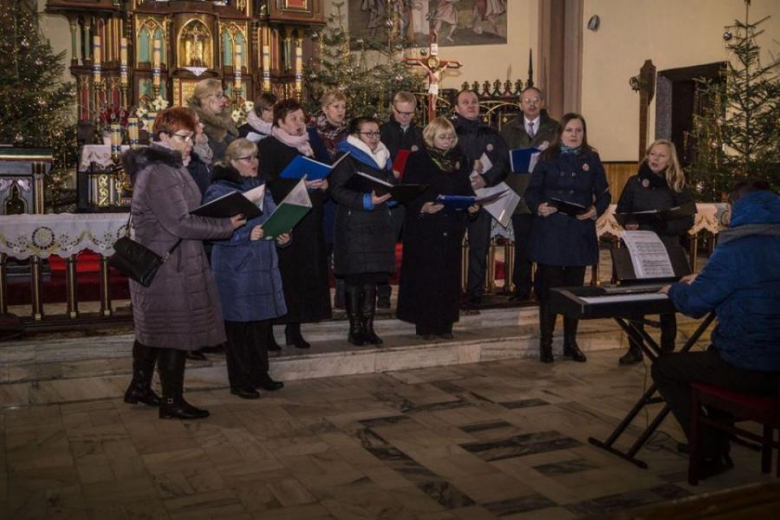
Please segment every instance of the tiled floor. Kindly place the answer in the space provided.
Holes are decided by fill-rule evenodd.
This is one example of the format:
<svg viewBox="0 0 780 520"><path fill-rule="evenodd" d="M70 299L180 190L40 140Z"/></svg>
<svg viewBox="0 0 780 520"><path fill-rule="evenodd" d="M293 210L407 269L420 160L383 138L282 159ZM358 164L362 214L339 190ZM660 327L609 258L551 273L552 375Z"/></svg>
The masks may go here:
<svg viewBox="0 0 780 520"><path fill-rule="evenodd" d="M675 442L682 437L670 419L639 455L651 465L644 471L588 444L589 435L605 439L649 381L644 367L618 368L616 351L592 353L587 364L558 361L550 367L528 359L290 382L284 390L256 401L241 401L222 389L188 393L191 402L207 407L213 415L203 422L160 421L154 409L128 406L117 399L0 410L0 517L11 519L37 518L102 519L346 519L563 519L615 510L761 480L758 454L741 447L733 448L737 469L692 489L686 484L686 459L675 452ZM650 419L643 414L622 445L626 446Z"/></svg>

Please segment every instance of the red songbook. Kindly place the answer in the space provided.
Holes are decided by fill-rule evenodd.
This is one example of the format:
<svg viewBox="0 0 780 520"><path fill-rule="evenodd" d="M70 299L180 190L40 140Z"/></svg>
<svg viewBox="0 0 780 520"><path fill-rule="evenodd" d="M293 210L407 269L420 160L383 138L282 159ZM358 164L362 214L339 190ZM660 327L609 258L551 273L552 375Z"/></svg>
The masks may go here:
<svg viewBox="0 0 780 520"><path fill-rule="evenodd" d="M404 172L411 150L400 149L397 154L395 159L393 163L393 170L400 172L400 178L403 178Z"/></svg>

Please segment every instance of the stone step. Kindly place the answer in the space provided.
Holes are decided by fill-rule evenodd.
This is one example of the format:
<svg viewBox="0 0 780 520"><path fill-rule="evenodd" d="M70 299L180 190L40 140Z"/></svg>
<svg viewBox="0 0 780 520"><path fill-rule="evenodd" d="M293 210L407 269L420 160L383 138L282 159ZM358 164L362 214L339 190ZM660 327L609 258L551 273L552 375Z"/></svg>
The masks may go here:
<svg viewBox="0 0 780 520"><path fill-rule="evenodd" d="M287 347L271 356L271 376L281 381L372 373L538 356L538 311L536 307L519 308L486 310L464 314L454 329L455 339L427 342L415 336L414 326L394 319L383 319L376 322L376 330L386 343L380 347L354 347L346 343L347 323L337 320L303 326L304 335L312 344L310 351ZM56 338L7 342L0 347L0 402L4 407L61 403L121 397L130 378L132 333L88 337ZM625 335L612 320L581 321L578 342L584 352L625 348ZM206 362L188 361L185 382L187 390L219 389L228 387L225 355L209 355ZM695 328L695 322L682 319L680 323L681 341ZM562 346L559 333L553 348L559 358ZM558 333L562 325L559 320Z"/></svg>

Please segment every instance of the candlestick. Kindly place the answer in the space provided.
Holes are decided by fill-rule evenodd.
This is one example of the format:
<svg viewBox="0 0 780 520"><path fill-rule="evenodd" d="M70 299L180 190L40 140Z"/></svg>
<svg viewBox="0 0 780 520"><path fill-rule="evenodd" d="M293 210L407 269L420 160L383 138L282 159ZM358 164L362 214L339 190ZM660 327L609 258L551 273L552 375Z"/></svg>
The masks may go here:
<svg viewBox="0 0 780 520"><path fill-rule="evenodd" d="M101 52L101 40L100 36L93 36L93 77L95 83L101 83L101 75L102 71L101 60L102 53Z"/></svg>
<svg viewBox="0 0 780 520"><path fill-rule="evenodd" d="M236 54L234 60L234 79L235 89L239 91L239 95L240 95L242 76L242 46L237 44L235 47Z"/></svg>
<svg viewBox="0 0 780 520"><path fill-rule="evenodd" d="M153 49L153 86L159 88L160 84L161 66L161 43L159 39L155 39Z"/></svg>
<svg viewBox="0 0 780 520"><path fill-rule="evenodd" d="M270 47L269 45L263 45L262 50L262 67L263 89L265 91L271 91L270 65L271 67Z"/></svg>
<svg viewBox="0 0 780 520"><path fill-rule="evenodd" d="M120 84L125 87L128 83L128 41L126 37L122 37L120 41Z"/></svg>

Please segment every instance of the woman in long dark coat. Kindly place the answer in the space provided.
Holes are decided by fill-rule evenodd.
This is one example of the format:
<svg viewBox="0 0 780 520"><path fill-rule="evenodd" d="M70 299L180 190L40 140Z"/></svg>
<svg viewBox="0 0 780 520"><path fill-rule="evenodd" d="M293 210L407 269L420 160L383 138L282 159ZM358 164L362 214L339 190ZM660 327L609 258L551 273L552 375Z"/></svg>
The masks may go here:
<svg viewBox="0 0 780 520"><path fill-rule="evenodd" d="M670 140L660 139L651 144L647 151L645 160L641 163L638 174L629 178L621 194L616 209L616 213L630 213L653 210L664 210L674 208L693 201L693 197L690 191L685 185L684 173L678 162L675 146ZM636 222L627 222L625 226L627 230L647 230L655 232L669 249L682 249L681 240L694 225L694 215L686 217L640 225ZM675 312L659 316L661 335L660 347L663 352L674 351L677 329ZM629 336L629 351L618 360L621 365L629 365L641 362L643 355L640 345ZM642 316L637 316L633 326L643 329Z"/></svg>
<svg viewBox="0 0 780 520"><path fill-rule="evenodd" d="M261 388L268 391L278 390L284 386L269 376L268 343L272 320L287 313L278 265L276 243L263 240L263 224L277 207L267 189L263 198L263 214L249 221L228 240L214 242L211 265L219 291L228 343L226 354L231 393L245 399L255 399L260 396L256 389ZM214 170L214 181L205 194L204 203L234 192L247 192L264 184L258 177L257 145L246 139L238 138L227 147L223 162L217 164ZM275 240L281 248L289 243L290 235L282 234Z"/></svg>
<svg viewBox="0 0 780 520"><path fill-rule="evenodd" d="M583 285L586 267L599 262L598 241L595 220L607 210L611 199L604 170L597 152L588 144L586 125L582 115L570 113L563 116L556 140L543 154L533 173L525 194L528 206L537 213L532 229L529 256L537 265L540 325L540 360L545 363L553 363L552 343L556 317L548 308L550 288ZM578 362L586 362L586 357L579 348L576 339L578 320L574 318L564 318L564 356ZM569 216L556 210L555 199L587 208L575 216Z"/></svg>
<svg viewBox="0 0 780 520"><path fill-rule="evenodd" d="M246 221L240 216L229 219L217 219L194 216L189 213L200 205L201 197L198 187L186 169L196 130L196 120L187 109L179 107L159 112L153 128L156 141L149 147L127 152L123 157L124 170L130 175L134 188L131 209L135 240L161 256L165 255L177 242L181 242L165 263L161 265L149 288L130 280L130 285L136 341L133 348L133 379L124 397L125 402L160 406L159 418L194 419L208 417L208 411L191 406L182 396L186 352L200 347L218 345L226 340L217 290L202 244L203 240L227 238ZM157 357L163 392L162 403L150 387Z"/></svg>
<svg viewBox="0 0 780 520"><path fill-rule="evenodd" d="M377 285L388 282L390 274L395 270L395 238L388 201L391 195L376 196L376 185L362 176L358 172L383 182L393 184L395 180L388 150L380 140L379 121L368 117L361 117L351 121L349 137L338 145L339 155L350 153L331 173L331 194L337 204L334 231L335 274L345 280L345 303L350 325L348 340L352 345L382 344L382 340L375 333L373 323L376 309Z"/></svg>
<svg viewBox="0 0 780 520"><path fill-rule="evenodd" d="M434 203L438 195L474 195L469 178L470 165L460 158L455 129L447 119L440 117L431 122L423 132L426 148L410 154L404 174L404 183L429 184L428 189L419 197L407 204L397 313L398 319L416 324L416 334L429 341L438 337L452 339L452 325L459 320L459 303L461 288L461 261L462 243L468 220L466 212L445 211L443 205Z"/></svg>
<svg viewBox="0 0 780 520"><path fill-rule="evenodd" d="M288 313L276 322L286 323L285 336L287 345L293 345L297 348L309 348L310 344L302 337L300 323L317 322L331 317L327 256L322 224L324 203L327 198L328 180L315 181L305 181L313 208L293 230L294 239L289 247L278 252L284 292ZM261 141L258 146L260 176L266 183L276 203L280 203L296 185L299 181L282 179L280 175L291 161L298 155L312 156L312 151L309 145L302 108L297 101L288 98L274 106L274 124L272 136Z"/></svg>

